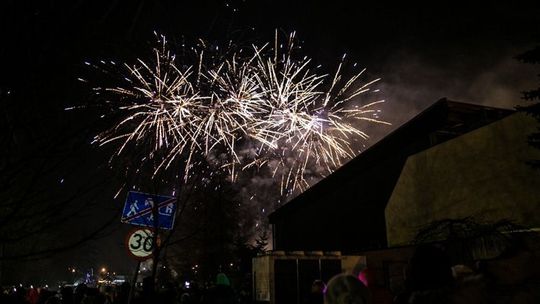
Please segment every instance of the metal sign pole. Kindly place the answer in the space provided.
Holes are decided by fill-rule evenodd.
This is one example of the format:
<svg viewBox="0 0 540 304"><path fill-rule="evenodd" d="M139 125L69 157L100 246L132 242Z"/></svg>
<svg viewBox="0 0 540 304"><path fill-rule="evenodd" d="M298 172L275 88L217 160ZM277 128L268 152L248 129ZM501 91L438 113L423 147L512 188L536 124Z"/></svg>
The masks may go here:
<svg viewBox="0 0 540 304"><path fill-rule="evenodd" d="M157 270L160 254L159 229L173 230L176 212L176 203L177 199L174 197L129 191L124 206L122 213L121 222L149 228L141 228L130 233L126 239L126 246L130 254L135 258L139 260L135 273L128 299L128 303L130 304L133 298L136 281L140 267L140 261L152 257L153 253L152 278L152 284L156 283ZM153 232L150 233L151 229L153 228Z"/></svg>
<svg viewBox="0 0 540 304"><path fill-rule="evenodd" d="M131 304L132 302L136 286L136 282L138 277L138 274L140 269L141 261L139 260L136 267L131 285L131 286L128 297L128 302L126 303Z"/></svg>

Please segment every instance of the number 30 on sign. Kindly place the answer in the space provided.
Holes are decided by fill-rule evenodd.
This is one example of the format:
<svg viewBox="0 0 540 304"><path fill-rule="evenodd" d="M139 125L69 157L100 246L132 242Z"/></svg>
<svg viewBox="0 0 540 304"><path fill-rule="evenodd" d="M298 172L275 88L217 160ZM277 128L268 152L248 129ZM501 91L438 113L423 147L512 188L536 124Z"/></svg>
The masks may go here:
<svg viewBox="0 0 540 304"><path fill-rule="evenodd" d="M154 234L152 230L148 229L135 229L128 235L126 243L128 251L133 257L137 259L142 260L146 259L152 256L154 243Z"/></svg>

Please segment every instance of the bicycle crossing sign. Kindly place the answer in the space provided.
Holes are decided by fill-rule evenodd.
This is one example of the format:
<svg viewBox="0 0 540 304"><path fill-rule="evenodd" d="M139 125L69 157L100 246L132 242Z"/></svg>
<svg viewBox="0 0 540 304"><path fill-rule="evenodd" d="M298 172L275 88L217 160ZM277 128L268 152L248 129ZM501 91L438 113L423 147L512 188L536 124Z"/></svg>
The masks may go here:
<svg viewBox="0 0 540 304"><path fill-rule="evenodd" d="M138 226L151 227L156 227L169 230L173 228L176 211L176 198L168 196L156 195L148 194L134 191L130 191L126 199L121 218L121 222ZM154 206L157 205L158 216L157 217L157 222L154 216Z"/></svg>

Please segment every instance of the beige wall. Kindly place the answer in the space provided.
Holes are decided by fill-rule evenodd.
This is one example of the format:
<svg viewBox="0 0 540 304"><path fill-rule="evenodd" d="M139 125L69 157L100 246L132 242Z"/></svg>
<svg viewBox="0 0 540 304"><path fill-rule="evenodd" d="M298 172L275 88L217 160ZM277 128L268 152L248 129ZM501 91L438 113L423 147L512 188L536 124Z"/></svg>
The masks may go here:
<svg viewBox="0 0 540 304"><path fill-rule="evenodd" d="M516 223L532 227L540 227L540 170L534 170L524 162L532 158L540 159L540 150L532 148L526 143L526 136L534 131L539 126L534 119L521 113L516 113L501 120L409 157L404 167L385 210L388 242L389 246L409 244L418 229L434 220L472 216L480 220L491 221L501 219L513 219Z"/></svg>

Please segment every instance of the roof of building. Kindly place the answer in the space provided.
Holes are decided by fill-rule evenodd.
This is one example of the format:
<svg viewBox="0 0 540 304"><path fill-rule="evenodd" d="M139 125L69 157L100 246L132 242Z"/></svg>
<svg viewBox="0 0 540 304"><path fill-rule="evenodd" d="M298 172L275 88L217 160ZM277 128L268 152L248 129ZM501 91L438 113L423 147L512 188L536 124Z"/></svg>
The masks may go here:
<svg viewBox="0 0 540 304"><path fill-rule="evenodd" d="M317 201L324 193L348 180L356 178L366 172L373 172L373 168L382 160L389 159L399 159L394 164L404 163L408 156L416 153L501 119L515 112L514 110L497 108L453 101L444 98L439 100L359 155L308 189L268 216L272 224L278 219L312 201ZM389 183L396 183L391 177Z"/></svg>

